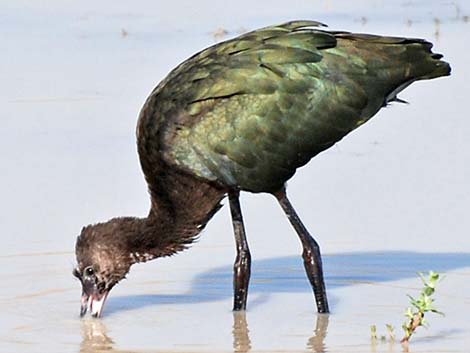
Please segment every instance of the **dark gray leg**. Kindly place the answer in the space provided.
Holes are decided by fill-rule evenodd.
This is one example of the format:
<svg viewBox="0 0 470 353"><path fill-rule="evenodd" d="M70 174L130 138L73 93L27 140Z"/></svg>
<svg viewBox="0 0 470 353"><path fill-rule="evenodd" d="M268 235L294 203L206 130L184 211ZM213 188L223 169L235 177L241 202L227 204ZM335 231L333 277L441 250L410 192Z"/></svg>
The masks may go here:
<svg viewBox="0 0 470 353"><path fill-rule="evenodd" d="M273 194L278 200L282 208L298 235L301 241L303 249L303 253L302 255L306 272L313 289L315 297L318 313L328 313L329 311L323 275L321 256L319 245L309 233L301 221L288 199L284 187L283 189Z"/></svg>
<svg viewBox="0 0 470 353"><path fill-rule="evenodd" d="M234 291L234 300L233 311L246 310L246 305L251 267L251 256L247 242L239 200L239 190L233 190L228 193L233 226L236 244L237 254L234 266L234 277L233 281Z"/></svg>

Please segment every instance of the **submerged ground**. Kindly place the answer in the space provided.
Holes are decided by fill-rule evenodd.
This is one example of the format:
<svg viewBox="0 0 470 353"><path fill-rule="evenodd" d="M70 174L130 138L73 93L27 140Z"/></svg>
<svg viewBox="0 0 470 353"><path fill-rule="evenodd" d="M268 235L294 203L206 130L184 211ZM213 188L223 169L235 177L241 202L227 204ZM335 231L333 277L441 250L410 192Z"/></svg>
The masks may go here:
<svg viewBox="0 0 470 353"><path fill-rule="evenodd" d="M47 5L25 1L1 2L0 119L0 217L2 246L0 250L0 352L270 352L401 352L399 343L370 343L370 325L376 324L383 335L387 324L394 324L398 337L408 294L416 295L421 285L415 272L432 270L445 273L445 279L438 285L436 306L447 316L429 317L430 329L418 332L409 350L413 352L467 352L470 345L470 251L469 231L470 124L468 118L470 43L470 8L461 1L332 1L258 2L173 1L170 6L151 1L127 3L81 1L75 8L55 0ZM126 280L112 291L102 320L78 319L80 285L72 276L74 240L83 225L121 215L146 215L149 201L137 158L134 135L136 116L148 93L172 67L195 52L222 39L253 28L299 18L317 19L336 29L428 38L453 66L452 77L414 84L401 95L411 105L394 104L298 172L289 185L290 198L322 246L332 315L316 316L312 295L303 271L298 240L272 197L260 195L244 195L242 202L254 263L247 315L233 315L231 311L231 270L234 248L227 206L213 219L197 244L185 254L134 267Z"/></svg>

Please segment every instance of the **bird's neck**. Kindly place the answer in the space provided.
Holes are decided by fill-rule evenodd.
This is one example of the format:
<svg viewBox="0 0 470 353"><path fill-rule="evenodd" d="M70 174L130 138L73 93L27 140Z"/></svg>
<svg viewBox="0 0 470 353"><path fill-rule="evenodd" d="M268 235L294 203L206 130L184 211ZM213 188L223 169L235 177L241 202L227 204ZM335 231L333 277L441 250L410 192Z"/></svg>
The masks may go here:
<svg viewBox="0 0 470 353"><path fill-rule="evenodd" d="M137 226L128 233L127 246L131 262L134 263L145 262L160 257L170 256L185 249L193 240L197 233L197 229L192 229L186 233L179 229L182 227L176 223L174 218L169 218L169 214L164 210L153 211L149 217L136 220ZM188 233L193 236L184 236Z"/></svg>
<svg viewBox="0 0 470 353"><path fill-rule="evenodd" d="M177 175L166 179L165 185L150 186L151 200L151 208L147 218L140 219L139 225L130 239L130 255L133 262L144 262L159 257L170 256L187 248L204 228L207 223L220 208L220 202L226 192L218 188L185 175Z"/></svg>

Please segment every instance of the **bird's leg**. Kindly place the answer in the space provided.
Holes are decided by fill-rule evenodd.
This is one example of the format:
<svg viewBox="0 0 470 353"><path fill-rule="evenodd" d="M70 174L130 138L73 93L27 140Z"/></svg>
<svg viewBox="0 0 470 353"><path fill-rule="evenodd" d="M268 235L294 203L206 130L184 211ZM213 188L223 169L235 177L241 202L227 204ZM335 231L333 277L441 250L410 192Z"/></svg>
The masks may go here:
<svg viewBox="0 0 470 353"><path fill-rule="evenodd" d="M321 257L319 245L318 244L305 227L288 199L284 188L274 194L298 235L301 241L303 249L303 253L302 255L306 272L313 289L315 297L318 313L328 313L329 311L323 274Z"/></svg>
<svg viewBox="0 0 470 353"><path fill-rule="evenodd" d="M246 310L246 305L251 268L251 256L247 242L239 200L239 190L233 190L228 193L232 220L236 244L237 254L234 266L234 277L233 281L234 291L234 300L233 311Z"/></svg>

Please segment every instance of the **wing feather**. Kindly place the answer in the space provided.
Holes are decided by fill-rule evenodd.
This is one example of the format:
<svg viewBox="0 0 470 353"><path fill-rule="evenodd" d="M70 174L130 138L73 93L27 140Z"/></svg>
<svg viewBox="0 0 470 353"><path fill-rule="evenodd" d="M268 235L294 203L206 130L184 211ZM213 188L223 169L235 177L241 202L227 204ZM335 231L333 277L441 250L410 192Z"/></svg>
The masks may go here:
<svg viewBox="0 0 470 353"><path fill-rule="evenodd" d="M168 164L178 167L202 178L256 192L276 190L295 173L296 168L308 162L312 157L331 146L374 115L390 99L396 98L396 89L417 79L430 78L449 74L448 64L439 60L441 56L430 52L432 45L424 40L389 37L324 30L321 23L313 21L294 21L257 30L216 45L196 54L173 70L152 93L145 106L138 125L138 140L161 139L160 153ZM147 158L153 151L144 151L143 142L138 142L141 158Z"/></svg>

